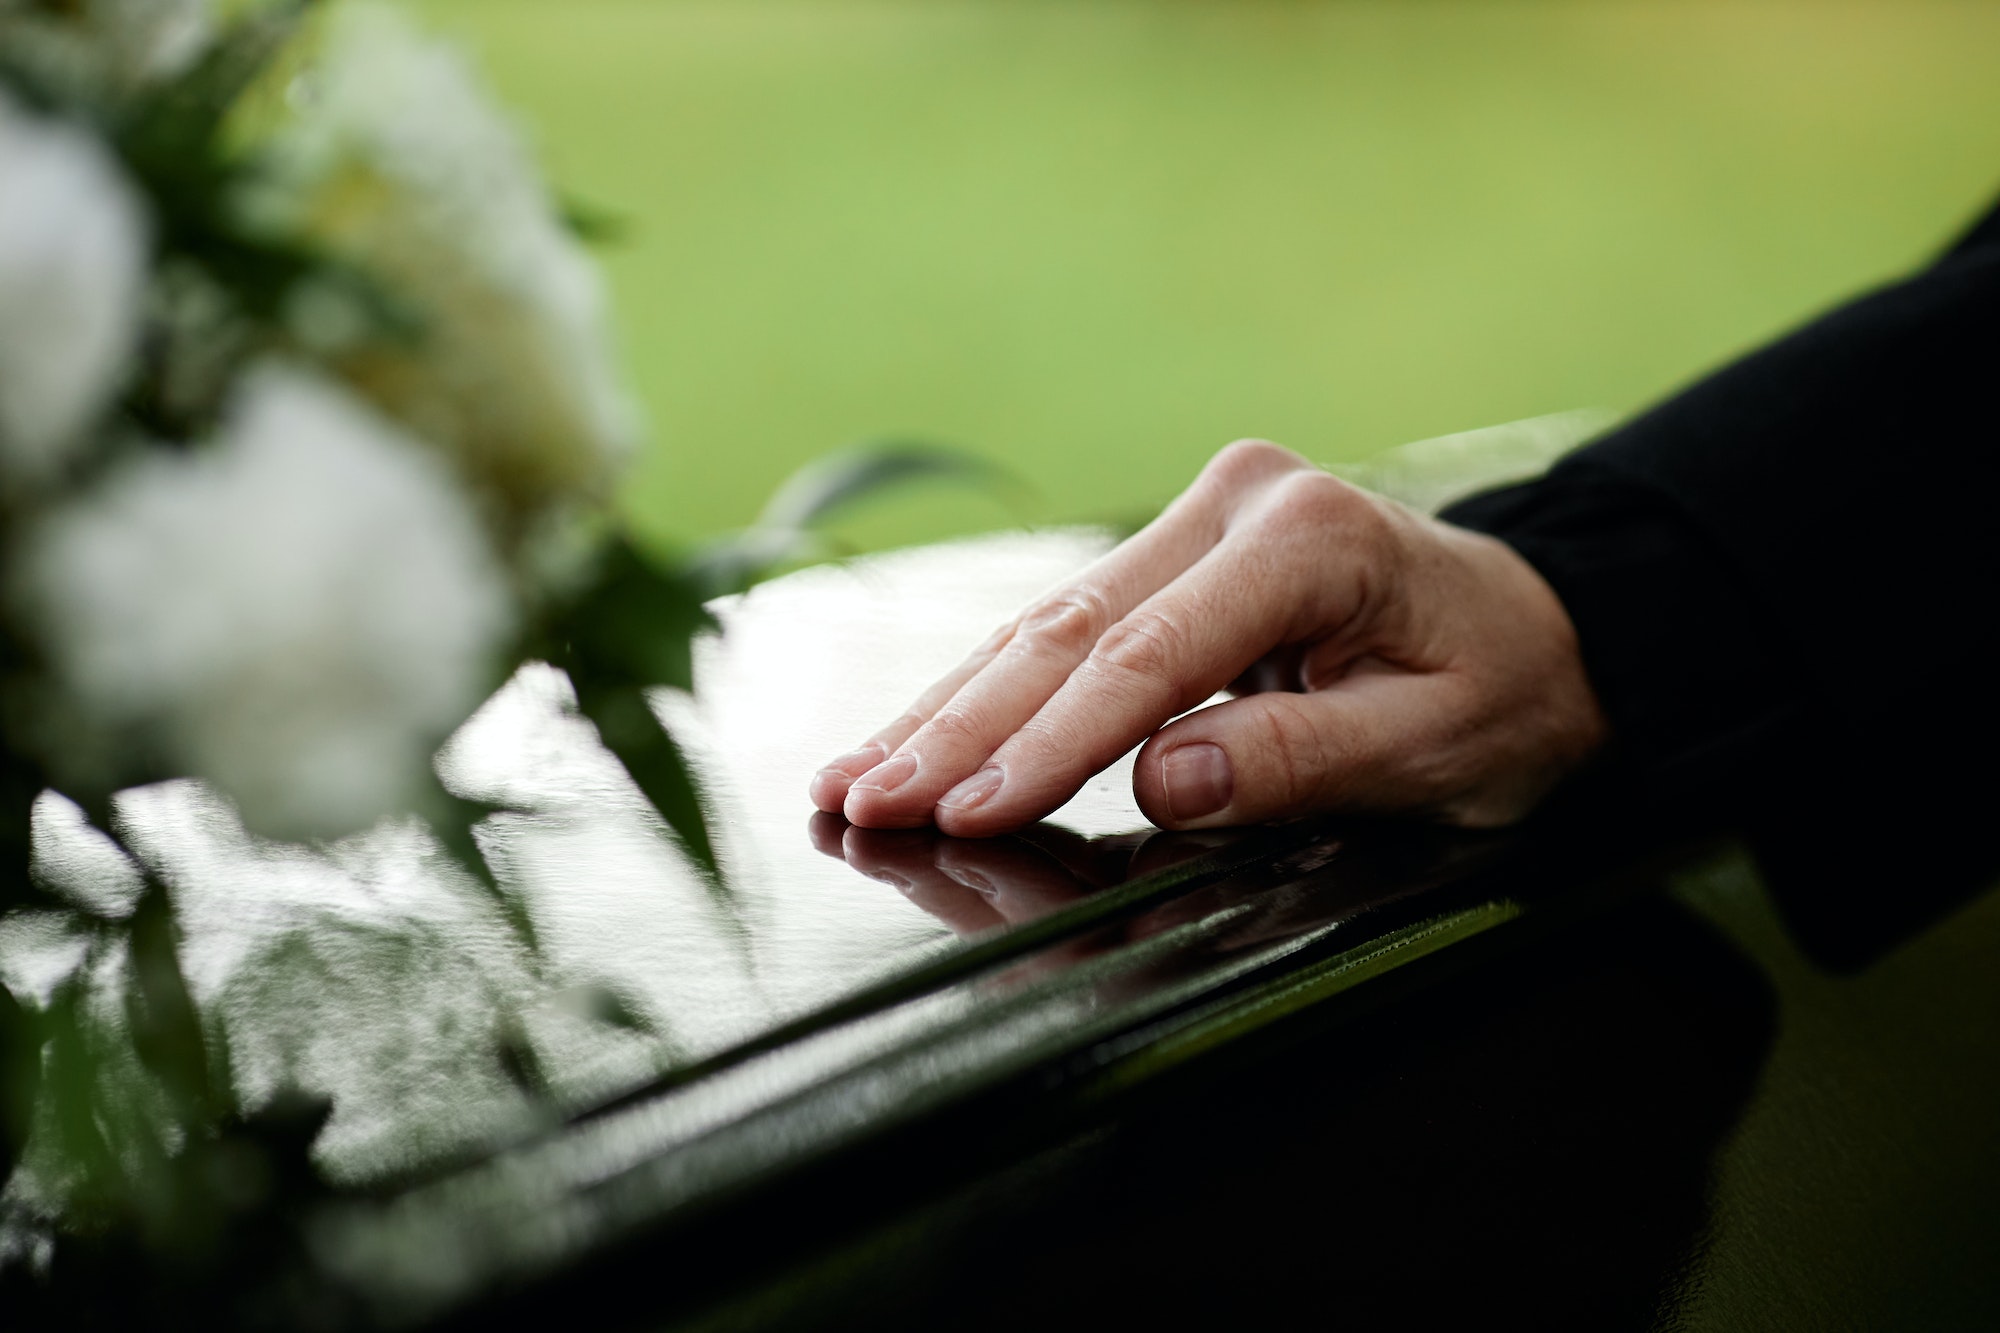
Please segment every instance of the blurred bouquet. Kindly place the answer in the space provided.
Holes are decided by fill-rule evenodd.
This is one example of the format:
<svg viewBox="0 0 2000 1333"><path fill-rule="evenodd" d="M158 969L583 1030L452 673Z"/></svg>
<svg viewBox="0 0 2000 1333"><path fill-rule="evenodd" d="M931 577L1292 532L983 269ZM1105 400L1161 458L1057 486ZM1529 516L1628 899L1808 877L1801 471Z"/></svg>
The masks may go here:
<svg viewBox="0 0 2000 1333"><path fill-rule="evenodd" d="M454 862L497 889L473 831L496 807L445 788L432 761L441 742L526 661L565 672L574 703L721 902L727 903L696 780L648 692L692 688L692 640L715 625L703 604L820 549L816 526L831 512L892 482L992 470L921 445L879 445L820 460L786 482L751 530L667 560L628 540L607 504L637 431L609 352L603 293L579 234L592 229L545 187L521 139L487 102L462 59L385 5L297 0L0 0L0 925L76 943L35 985L0 984L0 1183L0 1303L13 1259L43 1255L56 1231L112 1237L133 1220L174 1266L232 1218L253 1268L265 1253L264 1194L218 1185L215 1173L250 1152L266 1181L311 1179L305 1156L326 1106L236 1086L223 1028L200 1013L184 972L167 870L128 839L113 793L170 777L205 779L264 837L332 839L398 815L419 815ZM132 896L67 898L33 833L80 817L96 827ZM518 900L484 896L519 933L519 958L537 952ZM519 1074L515 1037L495 1031L493 1060ZM111 1239L106 1272L130 1269Z"/></svg>
<svg viewBox="0 0 2000 1333"><path fill-rule="evenodd" d="M701 598L721 589L696 566L646 559L605 517L611 482L635 443L635 419L613 368L598 274L515 131L490 107L462 59L386 6L174 0L0 0L0 766L0 886L27 892L29 807L44 788L61 789L100 821L116 787L173 776L201 776L233 799L252 830L288 838L340 835L398 811L423 810L470 860L469 823L486 812L441 791L429 760L442 739L524 658L551 660L571 672L579 704L700 863L715 873L690 775L640 693L657 684L688 686L688 641L707 624Z"/></svg>
<svg viewBox="0 0 2000 1333"><path fill-rule="evenodd" d="M432 761L440 743L525 661L560 668L584 717L725 905L696 779L648 692L692 688L692 640L715 625L703 603L821 549L814 530L829 513L888 484L929 476L991 477L991 468L921 445L879 445L820 460L785 483L752 529L670 561L640 549L612 519L608 498L637 433L609 351L603 294L576 209L562 205L457 55L385 5L294 0L0 0L0 923L16 942L59 939L55 964L0 983L0 1298L18 1270L48 1271L55 1236L103 1243L75 1283L113 1288L135 1271L120 1236L139 1234L179 1284L190 1255L261 1272L276 1245L294 1245L288 1191L319 1189L307 1152L328 1112L322 1089L245 1085L222 1019L201 1012L183 966L170 873L131 831L113 793L144 782L198 777L232 801L249 831L279 839L335 838L397 815L420 815L455 862L497 889L472 832L495 808L445 788ZM486 955L369 928L385 960L372 988L443 981L468 1019L460 1068L506 1070L543 1124L545 1088L512 1017L482 1035L487 1012L534 1002L536 940L517 900L448 874L519 934ZM83 818L131 895L68 894L34 834ZM269 1020L298 1044L315 1040L305 1005L269 1005Z"/></svg>

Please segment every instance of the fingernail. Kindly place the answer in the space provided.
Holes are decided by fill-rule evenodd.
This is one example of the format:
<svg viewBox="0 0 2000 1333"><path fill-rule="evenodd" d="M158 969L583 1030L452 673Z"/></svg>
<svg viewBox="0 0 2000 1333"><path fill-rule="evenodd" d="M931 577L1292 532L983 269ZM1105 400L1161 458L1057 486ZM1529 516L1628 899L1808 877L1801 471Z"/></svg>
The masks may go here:
<svg viewBox="0 0 2000 1333"><path fill-rule="evenodd" d="M880 869L867 872L872 879L895 888L899 891L908 894L914 887L911 881L892 872Z"/></svg>
<svg viewBox="0 0 2000 1333"><path fill-rule="evenodd" d="M913 754L903 754L868 771L854 784L856 788L866 788L888 793L893 792L915 775L918 765L917 757Z"/></svg>
<svg viewBox="0 0 2000 1333"><path fill-rule="evenodd" d="M950 878L988 898L996 897L998 889L984 876L977 871L962 867L945 867L945 872Z"/></svg>
<svg viewBox="0 0 2000 1333"><path fill-rule="evenodd" d="M1168 813L1175 821L1194 819L1216 812L1228 804L1233 793L1233 770L1226 753L1217 745L1210 743L1189 743L1173 749L1164 757L1162 774Z"/></svg>
<svg viewBox="0 0 2000 1333"><path fill-rule="evenodd" d="M852 779L863 775L871 768L881 763L886 756L883 747L878 743L871 743L833 759L818 771L823 774L834 774Z"/></svg>
<svg viewBox="0 0 2000 1333"><path fill-rule="evenodd" d="M948 792L938 801L939 805L964 810L974 809L988 801L1001 787L1004 777L1002 770L997 767L988 767L962 782Z"/></svg>

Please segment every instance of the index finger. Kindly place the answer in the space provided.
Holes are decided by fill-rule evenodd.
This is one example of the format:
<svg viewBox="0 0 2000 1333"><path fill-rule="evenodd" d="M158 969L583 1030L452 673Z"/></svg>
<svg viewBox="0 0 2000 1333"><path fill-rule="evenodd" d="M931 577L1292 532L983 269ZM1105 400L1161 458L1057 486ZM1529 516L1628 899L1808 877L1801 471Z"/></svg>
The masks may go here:
<svg viewBox="0 0 2000 1333"><path fill-rule="evenodd" d="M826 809L845 792L840 808L851 822L872 827L912 826L932 822L937 801L986 763L997 747L1026 724L1088 657L1103 636L1146 599L1205 556L1223 538L1239 509L1280 477L1311 469L1302 459L1268 444L1227 449L1161 517L1091 566L1084 574L1038 603L995 640L991 656L935 687L875 749L839 761L815 779L814 798ZM881 763L857 773L858 764L879 756Z"/></svg>
<svg viewBox="0 0 2000 1333"><path fill-rule="evenodd" d="M1227 685L1272 649L1308 636L1324 636L1322 651L1334 656L1358 650L1341 635L1366 597L1368 559L1359 543L1342 539L1348 512L1360 512L1333 478L1314 473L1321 481L1292 487L1257 521L1231 537L1115 625L1040 710L994 751L981 771L936 801L937 826L956 836L989 836L1040 819L1055 810L1097 773L1170 721Z"/></svg>
<svg viewBox="0 0 2000 1333"><path fill-rule="evenodd" d="M925 690L908 709L857 748L834 759L814 774L809 793L819 811L838 814L854 781L884 761L900 747L967 683L985 669L1012 639L1020 624L1019 616L976 647L964 661Z"/></svg>

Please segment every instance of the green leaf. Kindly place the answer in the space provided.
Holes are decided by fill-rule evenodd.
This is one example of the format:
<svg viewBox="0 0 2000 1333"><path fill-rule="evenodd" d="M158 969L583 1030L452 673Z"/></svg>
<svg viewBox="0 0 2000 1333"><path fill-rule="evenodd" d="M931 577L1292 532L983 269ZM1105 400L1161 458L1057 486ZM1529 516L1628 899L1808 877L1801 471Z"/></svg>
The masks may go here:
<svg viewBox="0 0 2000 1333"><path fill-rule="evenodd" d="M31 876L32 808L46 782L41 766L17 751L5 723L15 720L3 713L17 713L22 696L16 692L19 681L32 677L32 653L4 617L0 617L0 705L6 705L0 716L0 914L37 896Z"/></svg>
<svg viewBox="0 0 2000 1333"><path fill-rule="evenodd" d="M130 922L130 953L133 983L126 995L126 1012L134 1048L144 1066L166 1090L180 1123L188 1129L205 1126L227 1111L227 1094L212 1077L201 1022L179 964L177 935L164 885L149 875L149 884Z"/></svg>
<svg viewBox="0 0 2000 1333"><path fill-rule="evenodd" d="M40 772L13 755L0 751L0 913L37 896L30 876L31 854L32 807L41 787Z"/></svg>
<svg viewBox="0 0 2000 1333"><path fill-rule="evenodd" d="M0 985L0 1179L6 1179L27 1140L42 1074L43 1034L36 1015L25 1009L5 987Z"/></svg>
<svg viewBox="0 0 2000 1333"><path fill-rule="evenodd" d="M561 618L553 630L550 659L577 675L605 684L631 686L663 685L692 690L692 642L697 635L720 628L704 605L703 589L692 571L661 569L621 536L612 540L603 554L595 583Z"/></svg>
<svg viewBox="0 0 2000 1333"><path fill-rule="evenodd" d="M595 581L550 627L545 655L570 675L580 708L711 886L720 890L722 878L710 837L700 788L686 757L650 709L643 692L650 686L693 687L692 642L698 634L720 628L703 604L701 585L688 569L664 569L644 556L623 535L613 538L602 554Z"/></svg>
<svg viewBox="0 0 2000 1333"><path fill-rule="evenodd" d="M1018 496L1029 489L1016 475L992 462L937 445L904 441L866 442L813 460L792 474L775 492L752 527L710 544L695 557L692 567L700 586L710 597L742 592L786 564L824 556L826 546L813 529L857 503L905 485L940 480L999 490Z"/></svg>
<svg viewBox="0 0 2000 1333"><path fill-rule="evenodd" d="M539 939L525 901L503 888L478 844L474 831L480 822L508 807L462 797L448 790L434 775L421 804L421 812L446 853L492 894L502 914L530 959L539 961L541 953Z"/></svg>
<svg viewBox="0 0 2000 1333"><path fill-rule="evenodd" d="M839 511L883 491L921 481L945 481L993 487L1019 493L1025 487L1018 477L996 464L949 448L920 442L884 441L863 443L811 461L792 474L773 495L756 522L755 529L797 532L822 522Z"/></svg>
<svg viewBox="0 0 2000 1333"><path fill-rule="evenodd" d="M569 987L551 996L549 1000L550 1007L588 1021L629 1032L656 1035L653 1024L618 992L603 985L588 983Z"/></svg>
<svg viewBox="0 0 2000 1333"><path fill-rule="evenodd" d="M49 1126L56 1155L74 1168L80 1179L79 1191L101 1206L120 1178L119 1156L112 1148L97 1110L101 1102L98 1077L106 1058L89 1019L82 979L73 975L54 992L42 1016L45 1038L42 1091L49 1108Z"/></svg>
<svg viewBox="0 0 2000 1333"><path fill-rule="evenodd" d="M689 570L696 584L709 599L742 593L785 565L811 559L822 552L813 534L801 529L752 528L709 542L691 560Z"/></svg>
<svg viewBox="0 0 2000 1333"><path fill-rule="evenodd" d="M199 61L183 75L158 85L125 107L113 139L130 168L146 184L170 236L183 216L205 217L220 209L235 164L224 143L225 126L242 97L263 77L298 32L306 6L291 2L225 26Z"/></svg>
<svg viewBox="0 0 2000 1333"><path fill-rule="evenodd" d="M560 192L557 199L558 217L565 228L581 243L593 247L617 245L629 239L633 229L631 219L626 215L566 192Z"/></svg>
<svg viewBox="0 0 2000 1333"><path fill-rule="evenodd" d="M486 802L470 800L457 796L435 781L423 797L423 812L430 827L448 855L485 887L498 894L501 890L493 871L479 847L473 831L477 824L502 808Z"/></svg>
<svg viewBox="0 0 2000 1333"><path fill-rule="evenodd" d="M495 1055L502 1071L509 1081L530 1103L541 1103L547 1096L551 1084L547 1072L517 1013L503 1019L497 1026L494 1036Z"/></svg>
<svg viewBox="0 0 2000 1333"><path fill-rule="evenodd" d="M225 25L192 68L171 81L159 85L129 107L120 141L127 157L143 176L151 168L221 170L221 139L226 122L246 92L261 79L300 30L310 4L303 0L288 0Z"/></svg>
<svg viewBox="0 0 2000 1333"><path fill-rule="evenodd" d="M710 835L704 797L687 757L653 712L640 688L626 684L607 683L572 673L579 709L595 726L603 743L617 758L712 888L722 890L726 888Z"/></svg>

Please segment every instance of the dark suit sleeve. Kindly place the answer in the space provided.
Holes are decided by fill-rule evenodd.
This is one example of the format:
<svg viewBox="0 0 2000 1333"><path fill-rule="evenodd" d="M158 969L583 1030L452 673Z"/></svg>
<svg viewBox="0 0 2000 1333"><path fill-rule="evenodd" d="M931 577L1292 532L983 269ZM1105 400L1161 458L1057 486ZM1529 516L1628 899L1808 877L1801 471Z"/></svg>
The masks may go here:
<svg viewBox="0 0 2000 1333"><path fill-rule="evenodd" d="M1546 577L1568 608L1615 739L1602 774L1628 803L1673 826L1712 825L1747 829L1800 933L1828 962L1861 962L2000 870L1985 830L2000 798L2000 693L1991 628L2000 611L2000 539L1990 512L2000 473L2000 209L1936 264L1913 278L1859 299L1705 379L1525 484L1473 497L1444 517L1507 540Z"/></svg>

